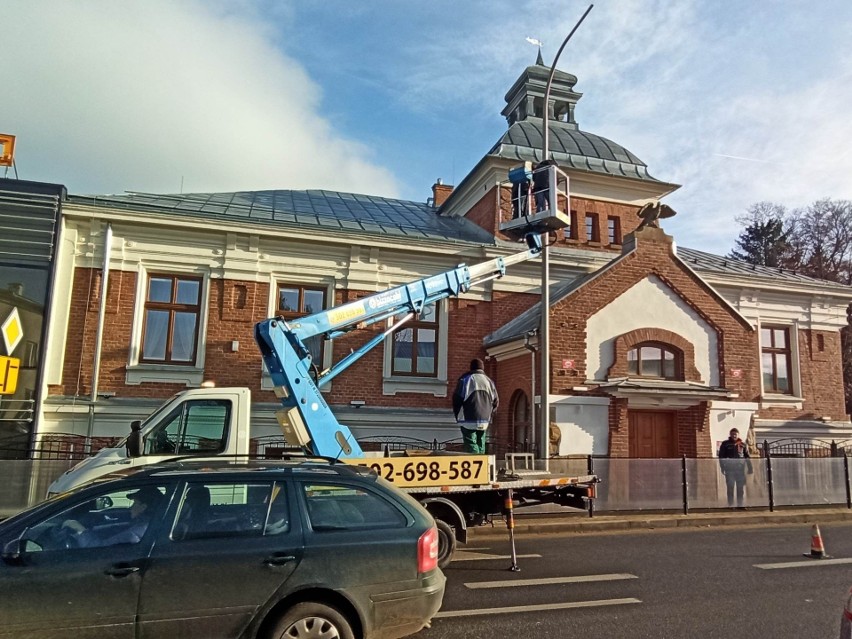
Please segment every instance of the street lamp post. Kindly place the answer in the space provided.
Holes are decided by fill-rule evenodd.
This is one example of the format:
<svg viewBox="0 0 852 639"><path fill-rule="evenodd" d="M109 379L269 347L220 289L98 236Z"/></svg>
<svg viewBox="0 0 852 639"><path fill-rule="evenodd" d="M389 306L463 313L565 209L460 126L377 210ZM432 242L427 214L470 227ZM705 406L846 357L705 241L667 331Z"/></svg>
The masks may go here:
<svg viewBox="0 0 852 639"><path fill-rule="evenodd" d="M540 332L541 373L540 380L541 397L540 401L541 411L540 427L542 435L539 440L542 451L541 455L544 460L550 459L549 444L550 404L549 398L550 386L550 354L549 343L550 321L549 314L550 302L549 279L549 250L547 233L544 233L542 239L541 319ZM549 159L549 100L552 82L559 57L570 39L594 6L590 5L565 39L559 49L552 64L546 87L543 109L543 145L541 162Z"/></svg>

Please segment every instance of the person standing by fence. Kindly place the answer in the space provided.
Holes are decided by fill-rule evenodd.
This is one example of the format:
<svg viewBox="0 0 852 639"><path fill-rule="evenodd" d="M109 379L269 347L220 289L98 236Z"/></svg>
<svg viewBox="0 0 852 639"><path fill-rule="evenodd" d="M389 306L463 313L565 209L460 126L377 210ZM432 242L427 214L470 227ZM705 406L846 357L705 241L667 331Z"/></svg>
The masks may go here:
<svg viewBox="0 0 852 639"><path fill-rule="evenodd" d="M753 474L753 467L748 448L739 435L739 431L735 428L729 432L729 438L721 444L718 454L721 471L725 477L727 492L727 502L729 507L734 507L734 496L736 492L736 507L743 507L746 473Z"/></svg>

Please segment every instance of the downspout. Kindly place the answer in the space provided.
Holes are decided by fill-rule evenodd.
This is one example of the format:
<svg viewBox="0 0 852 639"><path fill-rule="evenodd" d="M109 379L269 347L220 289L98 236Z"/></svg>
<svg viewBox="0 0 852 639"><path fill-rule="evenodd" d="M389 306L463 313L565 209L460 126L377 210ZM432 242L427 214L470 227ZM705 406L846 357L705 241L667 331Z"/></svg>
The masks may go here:
<svg viewBox="0 0 852 639"><path fill-rule="evenodd" d="M99 373L106 308L109 274L109 266L111 257L112 231L111 223L107 223L104 241L104 247L99 310L93 361L89 415L87 438L87 443L90 447L94 428L94 421L95 405L97 400L99 383Z"/></svg>
<svg viewBox="0 0 852 639"><path fill-rule="evenodd" d="M535 427L536 423L535 393L536 381L536 354L538 350L537 346L530 343L530 338L536 334L535 331L530 331L525 336L524 348L531 352L531 379L530 383L531 387L530 425L530 432L532 440L530 443L534 452L535 449L536 435L536 431Z"/></svg>

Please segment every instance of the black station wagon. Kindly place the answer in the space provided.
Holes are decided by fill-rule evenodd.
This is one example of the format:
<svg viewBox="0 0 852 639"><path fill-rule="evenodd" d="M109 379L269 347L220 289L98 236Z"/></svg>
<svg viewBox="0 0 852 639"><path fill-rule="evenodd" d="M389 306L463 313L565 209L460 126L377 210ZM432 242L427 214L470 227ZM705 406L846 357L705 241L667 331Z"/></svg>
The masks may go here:
<svg viewBox="0 0 852 639"><path fill-rule="evenodd" d="M442 602L446 578L437 566L438 538L433 519L418 503L366 469L325 460L296 460L272 462L175 461L105 478L43 503L0 523L0 637L73 636L77 639L163 639L202 637L278 639L283 638L371 639L402 637L419 631L436 614Z"/></svg>

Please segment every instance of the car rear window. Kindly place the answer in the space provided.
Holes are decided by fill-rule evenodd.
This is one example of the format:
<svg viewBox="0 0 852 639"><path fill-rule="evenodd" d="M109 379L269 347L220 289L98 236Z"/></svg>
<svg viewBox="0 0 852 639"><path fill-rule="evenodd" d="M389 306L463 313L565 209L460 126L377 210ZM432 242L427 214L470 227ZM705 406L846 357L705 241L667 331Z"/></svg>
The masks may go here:
<svg viewBox="0 0 852 639"><path fill-rule="evenodd" d="M406 527L409 521L397 506L381 495L353 486L319 483L305 483L303 487L310 523L313 530L320 532L338 530L356 530Z"/></svg>

